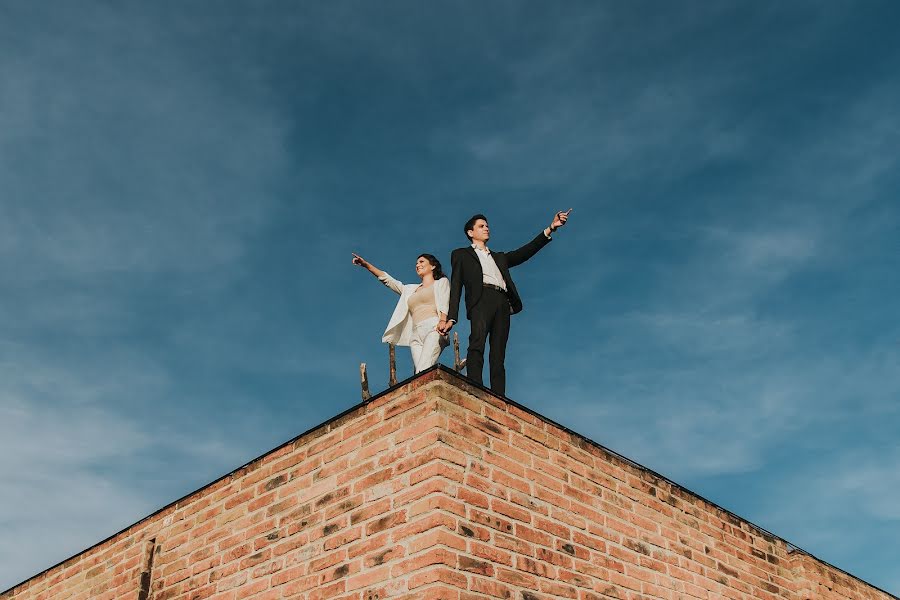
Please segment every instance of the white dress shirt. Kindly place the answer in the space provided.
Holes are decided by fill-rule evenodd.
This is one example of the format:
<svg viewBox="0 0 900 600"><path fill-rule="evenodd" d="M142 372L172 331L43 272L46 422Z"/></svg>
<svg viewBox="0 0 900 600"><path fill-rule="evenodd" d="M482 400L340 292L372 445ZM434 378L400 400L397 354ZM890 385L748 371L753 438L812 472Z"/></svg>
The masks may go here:
<svg viewBox="0 0 900 600"><path fill-rule="evenodd" d="M483 274L483 283L491 285L497 286L506 291L507 289L506 283L501 274L490 252L487 247L483 250L478 247L473 243L472 247L475 251L481 265Z"/></svg>
<svg viewBox="0 0 900 600"><path fill-rule="evenodd" d="M485 245L485 250L480 250L474 242L471 246L474 250L478 258L482 268L483 276L483 283L499 286L503 291L508 291L506 283L501 274L490 252ZM547 227L543 232L547 240L552 239L551 233ZM449 319L450 322L456 324L455 320Z"/></svg>

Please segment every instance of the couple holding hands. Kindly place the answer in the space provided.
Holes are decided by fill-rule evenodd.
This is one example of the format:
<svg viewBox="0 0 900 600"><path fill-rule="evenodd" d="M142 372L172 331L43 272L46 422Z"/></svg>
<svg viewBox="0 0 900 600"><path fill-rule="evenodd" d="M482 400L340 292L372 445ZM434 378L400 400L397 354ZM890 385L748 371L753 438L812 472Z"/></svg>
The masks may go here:
<svg viewBox="0 0 900 600"><path fill-rule="evenodd" d="M420 284L404 284L354 253L352 263L365 268L389 288L401 296L382 338L383 342L409 346L416 373L433 366L448 343L448 334L457 321L460 299L464 287L466 311L471 326L467 353L466 370L469 378L482 385L485 344L490 337L489 365L491 390L500 395L505 395L505 355L511 315L520 312L523 306L508 269L525 262L551 241L551 234L566 223L571 209L556 213L551 223L531 241L520 248L509 252L497 252L487 249L490 231L486 216L480 214L474 215L465 223L464 232L472 245L454 250L451 255L451 277L448 281L437 258L430 254L419 254L415 266L416 273L421 280Z"/></svg>

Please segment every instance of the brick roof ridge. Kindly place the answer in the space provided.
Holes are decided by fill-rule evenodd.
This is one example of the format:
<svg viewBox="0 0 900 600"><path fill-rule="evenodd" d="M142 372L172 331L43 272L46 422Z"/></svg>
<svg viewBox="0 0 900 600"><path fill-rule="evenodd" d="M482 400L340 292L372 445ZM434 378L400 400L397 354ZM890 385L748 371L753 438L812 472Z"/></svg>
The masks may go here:
<svg viewBox="0 0 900 600"><path fill-rule="evenodd" d="M199 493L247 469L282 449L306 439L313 434L318 438L342 424L342 420L364 407L404 388L413 389L425 387L434 382L440 380L460 387L464 386L488 395L532 416L590 445L636 469L656 478L726 514L731 518L754 528L761 534L784 543L790 554L798 553L807 556L824 565L895 599L900 598L848 572L817 557L811 553L745 518L691 490L669 478L555 421L536 411L505 396L500 396L488 388L439 363L400 382L314 426L215 479L186 494L103 539L5 590L0 591L0 597L30 581L34 580L168 510L174 508Z"/></svg>

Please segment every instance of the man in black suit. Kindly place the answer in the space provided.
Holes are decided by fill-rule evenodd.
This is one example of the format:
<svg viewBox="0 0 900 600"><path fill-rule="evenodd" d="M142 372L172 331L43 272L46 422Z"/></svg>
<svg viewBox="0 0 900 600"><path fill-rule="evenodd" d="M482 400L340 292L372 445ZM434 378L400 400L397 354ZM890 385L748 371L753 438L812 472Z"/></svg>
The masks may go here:
<svg viewBox="0 0 900 600"><path fill-rule="evenodd" d="M505 396L505 355L511 316L524 308L508 269L525 262L551 241L551 234L566 223L570 210L556 214L550 225L524 246L511 252L492 252L485 246L491 234L486 217L480 214L475 215L464 225L464 230L471 243L470 247L455 249L451 255L451 287L448 320L438 326L443 333L449 332L457 320L461 291L464 286L466 310L471 327L466 363L467 375L481 385L486 341L490 338L489 368L491 390Z"/></svg>

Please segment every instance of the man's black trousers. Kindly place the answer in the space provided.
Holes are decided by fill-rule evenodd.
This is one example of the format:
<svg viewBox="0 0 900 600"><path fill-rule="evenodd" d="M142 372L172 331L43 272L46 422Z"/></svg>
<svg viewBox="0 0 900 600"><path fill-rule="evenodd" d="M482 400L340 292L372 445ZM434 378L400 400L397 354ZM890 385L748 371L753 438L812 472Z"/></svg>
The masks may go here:
<svg viewBox="0 0 900 600"><path fill-rule="evenodd" d="M505 292L488 287L484 287L480 298L469 313L471 329L467 353L466 371L469 378L481 384L486 340L490 339L489 363L490 377L490 388L496 393L504 397L506 377L504 364L506 348L509 335L511 310L509 301Z"/></svg>

